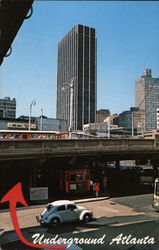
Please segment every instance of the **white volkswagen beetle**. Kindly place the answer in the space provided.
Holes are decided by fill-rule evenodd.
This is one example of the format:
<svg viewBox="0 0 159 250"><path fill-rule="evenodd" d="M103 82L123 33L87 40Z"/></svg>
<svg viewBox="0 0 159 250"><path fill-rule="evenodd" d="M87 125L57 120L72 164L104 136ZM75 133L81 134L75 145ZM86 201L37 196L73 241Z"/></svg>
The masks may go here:
<svg viewBox="0 0 159 250"><path fill-rule="evenodd" d="M46 208L44 210L40 215L41 216L36 216L36 220L42 225L55 226L59 225L60 223L64 223L78 221L89 222L92 218L93 220L93 213L89 210L81 206L77 206L74 202L67 200L60 200L48 204Z"/></svg>

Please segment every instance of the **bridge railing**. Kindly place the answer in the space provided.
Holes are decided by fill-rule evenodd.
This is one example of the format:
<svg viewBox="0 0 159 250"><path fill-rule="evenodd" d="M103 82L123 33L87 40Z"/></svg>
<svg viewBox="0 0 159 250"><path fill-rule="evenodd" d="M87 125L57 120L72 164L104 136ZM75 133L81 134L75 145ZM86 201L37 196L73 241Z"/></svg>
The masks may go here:
<svg viewBox="0 0 159 250"><path fill-rule="evenodd" d="M86 151L92 149L101 150L102 147L104 149L102 150L107 150L111 149L116 150L123 149L136 150L140 148L142 149L146 148L151 149L155 149L156 147L156 142L158 147L159 143L159 136L155 139L157 140L151 139L108 139L110 140L104 139L85 139L79 140L75 139L71 140L70 139L66 140L56 140L50 141L46 140L40 141L35 140L29 141L0 141L0 151L17 150L25 151L26 150L32 151L35 150L40 151L38 152L43 151L46 149L50 150L48 151L54 150L67 149L68 151L68 148L86 150Z"/></svg>

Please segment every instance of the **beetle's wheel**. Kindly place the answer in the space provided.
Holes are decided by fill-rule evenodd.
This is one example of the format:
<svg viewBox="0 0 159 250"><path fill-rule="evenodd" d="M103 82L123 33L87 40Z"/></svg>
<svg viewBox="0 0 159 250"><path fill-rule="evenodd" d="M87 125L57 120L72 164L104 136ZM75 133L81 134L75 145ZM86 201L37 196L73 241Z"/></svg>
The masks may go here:
<svg viewBox="0 0 159 250"><path fill-rule="evenodd" d="M51 228L52 227L56 227L59 226L60 222L59 218L53 218L50 223Z"/></svg>
<svg viewBox="0 0 159 250"><path fill-rule="evenodd" d="M83 218L83 222L86 223L90 221L91 217L92 216L88 213L86 213Z"/></svg>

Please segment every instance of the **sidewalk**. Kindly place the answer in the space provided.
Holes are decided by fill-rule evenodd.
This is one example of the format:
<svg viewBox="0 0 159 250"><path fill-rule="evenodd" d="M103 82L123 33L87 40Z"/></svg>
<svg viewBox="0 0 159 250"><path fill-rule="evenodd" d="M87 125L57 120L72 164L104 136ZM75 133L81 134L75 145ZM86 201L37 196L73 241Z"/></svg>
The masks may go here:
<svg viewBox="0 0 159 250"><path fill-rule="evenodd" d="M95 198L97 197L91 198L81 199L77 200L73 200L74 202L78 204L79 203L83 203L97 201L106 200L110 198L106 196L104 197L105 196L101 197Z"/></svg>

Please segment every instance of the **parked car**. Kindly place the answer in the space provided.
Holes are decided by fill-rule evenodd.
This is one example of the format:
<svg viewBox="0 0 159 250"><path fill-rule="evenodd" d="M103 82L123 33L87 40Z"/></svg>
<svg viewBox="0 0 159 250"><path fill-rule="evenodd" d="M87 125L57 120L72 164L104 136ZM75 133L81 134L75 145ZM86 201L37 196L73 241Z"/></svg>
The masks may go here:
<svg viewBox="0 0 159 250"><path fill-rule="evenodd" d="M40 215L41 216L36 216L36 220L42 225L52 226L56 226L62 223L72 222L77 221L82 221L86 223L94 219L93 217L93 213L89 210L81 206L76 205L74 202L67 200L60 200L48 204L46 208L44 210Z"/></svg>

